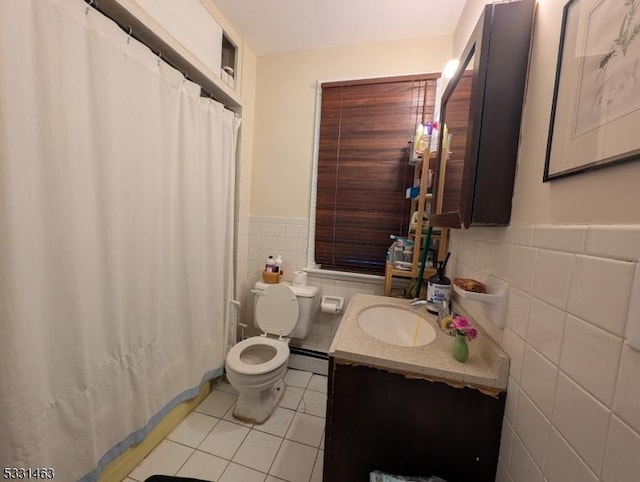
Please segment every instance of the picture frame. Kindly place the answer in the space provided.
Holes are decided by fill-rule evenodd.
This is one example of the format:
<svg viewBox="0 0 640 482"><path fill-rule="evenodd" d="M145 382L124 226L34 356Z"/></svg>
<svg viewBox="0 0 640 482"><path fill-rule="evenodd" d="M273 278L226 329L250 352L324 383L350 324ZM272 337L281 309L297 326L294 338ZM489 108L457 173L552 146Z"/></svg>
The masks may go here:
<svg viewBox="0 0 640 482"><path fill-rule="evenodd" d="M622 163L640 159L640 57L640 0L569 0L564 6L543 180L545 182Z"/></svg>

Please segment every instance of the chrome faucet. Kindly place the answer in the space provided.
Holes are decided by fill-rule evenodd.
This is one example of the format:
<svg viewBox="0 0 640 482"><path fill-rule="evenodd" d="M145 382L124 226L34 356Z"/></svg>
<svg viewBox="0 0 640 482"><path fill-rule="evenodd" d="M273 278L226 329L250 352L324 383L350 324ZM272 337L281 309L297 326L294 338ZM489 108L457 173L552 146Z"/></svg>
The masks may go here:
<svg viewBox="0 0 640 482"><path fill-rule="evenodd" d="M410 306L416 307L425 306L428 311L434 311L438 313L438 327L442 328L441 322L444 317L449 316L453 316L454 314L452 310L451 311L444 300L442 303L443 304L430 302L426 300L415 299L410 302Z"/></svg>

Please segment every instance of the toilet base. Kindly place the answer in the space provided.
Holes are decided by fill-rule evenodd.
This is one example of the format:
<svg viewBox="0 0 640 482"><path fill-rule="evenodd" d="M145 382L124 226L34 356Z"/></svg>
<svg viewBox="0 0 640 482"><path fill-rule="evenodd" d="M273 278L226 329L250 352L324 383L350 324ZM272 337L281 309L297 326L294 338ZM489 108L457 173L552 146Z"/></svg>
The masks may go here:
<svg viewBox="0 0 640 482"><path fill-rule="evenodd" d="M285 387L283 379L281 377L274 385L266 389L259 391L252 391L240 392L232 415L239 420L250 423L261 424L265 422L273 412L283 397Z"/></svg>

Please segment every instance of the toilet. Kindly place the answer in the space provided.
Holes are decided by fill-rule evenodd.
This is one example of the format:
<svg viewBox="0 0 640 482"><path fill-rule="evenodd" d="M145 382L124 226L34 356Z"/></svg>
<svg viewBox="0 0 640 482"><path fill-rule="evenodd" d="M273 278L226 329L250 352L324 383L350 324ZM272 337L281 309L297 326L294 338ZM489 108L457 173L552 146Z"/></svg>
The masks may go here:
<svg viewBox="0 0 640 482"><path fill-rule="evenodd" d="M240 393L232 415L241 420L259 424L266 421L282 398L284 391L283 377L286 371L289 357L289 338L305 338L309 333L319 302L318 287L305 285L299 286L286 283L268 284L260 281L255 284L253 292L255 296L254 323L264 334L245 339L232 347L226 358L226 373L228 381Z"/></svg>

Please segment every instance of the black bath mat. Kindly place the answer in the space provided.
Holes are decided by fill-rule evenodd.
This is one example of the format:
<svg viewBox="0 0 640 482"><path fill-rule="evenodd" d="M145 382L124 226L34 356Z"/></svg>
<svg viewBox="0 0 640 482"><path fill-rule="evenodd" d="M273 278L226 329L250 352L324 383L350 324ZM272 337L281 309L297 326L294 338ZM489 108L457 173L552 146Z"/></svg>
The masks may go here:
<svg viewBox="0 0 640 482"><path fill-rule="evenodd" d="M201 479L197 479L180 477L170 476L159 475L155 475L146 479L145 482L210 482L208 481L204 481Z"/></svg>

